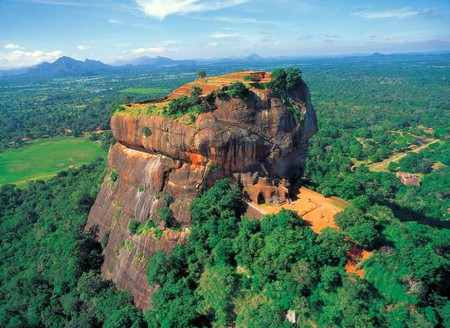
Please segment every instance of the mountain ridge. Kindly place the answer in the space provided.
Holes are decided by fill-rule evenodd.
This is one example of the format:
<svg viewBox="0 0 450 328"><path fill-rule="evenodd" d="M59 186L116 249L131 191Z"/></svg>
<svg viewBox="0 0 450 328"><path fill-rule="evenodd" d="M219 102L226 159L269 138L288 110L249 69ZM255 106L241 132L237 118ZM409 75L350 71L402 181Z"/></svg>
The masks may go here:
<svg viewBox="0 0 450 328"><path fill-rule="evenodd" d="M138 57L130 60L120 60L110 64L106 64L100 61L89 59L82 61L64 55L53 62L43 62L33 66L17 68L6 70L0 70L0 78L15 77L39 77L46 78L69 77L87 76L98 75L114 72L133 71L141 69L159 69L173 67L182 67L208 65L247 64L265 63L276 61L282 62L301 61L330 60L338 60L351 61L358 60L363 61L406 60L419 57L440 56L449 56L450 52L422 53L398 53L386 54L376 52L368 54L359 53L340 55L312 56L304 56L290 57L286 56L266 57L254 53L243 57L235 57L213 58L186 59L178 60L160 56L153 57L145 56Z"/></svg>

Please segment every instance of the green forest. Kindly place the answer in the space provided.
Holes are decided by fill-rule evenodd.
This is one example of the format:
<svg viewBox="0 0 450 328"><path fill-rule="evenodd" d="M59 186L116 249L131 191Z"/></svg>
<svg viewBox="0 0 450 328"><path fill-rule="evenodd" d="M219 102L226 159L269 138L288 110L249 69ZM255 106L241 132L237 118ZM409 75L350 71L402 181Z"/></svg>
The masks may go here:
<svg viewBox="0 0 450 328"><path fill-rule="evenodd" d="M295 313L299 327L418 327L450 326L450 304L448 300L450 231L435 229L413 222L403 223L385 206L374 206L362 211L352 207L339 214L336 220L340 230L328 228L317 236L294 212L283 210L276 215L266 216L262 221L241 219L242 204L240 191L226 180L218 180L214 186L192 204L191 211L193 222L188 242L175 248L171 254L160 252L151 258L147 272L150 284L160 287L153 296L153 309L145 314L150 327L225 327L235 323L240 327L294 327L285 317L291 311ZM349 246L345 236L369 249L378 251L363 265L367 275L364 279L346 273L343 267Z"/></svg>
<svg viewBox="0 0 450 328"><path fill-rule="evenodd" d="M131 295L117 290L112 283L101 279L102 246L97 240L97 230L84 231L86 219L106 173L106 162L100 158L90 164L60 172L48 181L34 181L21 188L4 184L0 190L0 327L225 327L235 325L241 327L450 327L450 225L449 132L450 56L444 55L419 58L372 60L330 59L258 64L253 69L289 68L309 85L320 131L311 139L303 184L327 196L336 196L353 204L334 218L339 230L328 228L317 236L295 212L284 211L253 222L241 216L245 209L240 190L229 180L220 180L191 205L192 225L187 243L177 246L170 254L159 252L151 258L146 271L149 283L158 288L152 297L152 309L143 313L134 306ZM168 68L166 72L128 74L79 79L25 81L20 79L0 80L0 138L2 150L13 151L28 144L27 138L85 133L109 129L109 118L120 104L161 96L196 77L195 69ZM363 278L345 271L346 253L356 243L373 253L362 265L365 273ZM404 186L395 174L403 171L416 174L421 186ZM204 67L209 76L249 68L229 66ZM102 137L106 150L112 142L111 136L91 134L92 141ZM373 167L395 156L403 156L376 171ZM418 152L411 151L421 146L426 146Z"/></svg>
<svg viewBox="0 0 450 328"><path fill-rule="evenodd" d="M95 239L96 231L83 231L89 210L93 203L106 170L105 162L100 159L91 164L67 171L63 171L47 182L41 181L31 182L26 189L18 189L11 185L6 185L0 188L0 199L1 235L0 246L1 252L0 327L132 327L143 327L143 315L133 305L131 295L117 290L111 282L103 281L100 275L100 268L103 260L101 246Z"/></svg>

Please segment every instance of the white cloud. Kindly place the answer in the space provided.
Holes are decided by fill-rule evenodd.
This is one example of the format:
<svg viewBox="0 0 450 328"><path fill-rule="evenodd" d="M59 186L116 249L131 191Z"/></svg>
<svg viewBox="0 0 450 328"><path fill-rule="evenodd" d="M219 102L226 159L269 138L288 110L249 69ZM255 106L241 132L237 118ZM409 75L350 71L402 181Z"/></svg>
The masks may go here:
<svg viewBox="0 0 450 328"><path fill-rule="evenodd" d="M169 40L167 41L163 41L151 46L147 47L142 47L133 49L129 51L127 51L123 53L124 57L126 57L130 55L132 56L136 56L151 55L164 53L169 52L176 52L180 51L180 46L181 48L182 43L178 41L173 41Z"/></svg>
<svg viewBox="0 0 450 328"><path fill-rule="evenodd" d="M371 11L357 12L352 14L353 16L357 16L362 17L368 19L377 19L394 18L401 19L415 16L423 14L423 12L422 11L414 10L407 8L403 8L399 9L382 11Z"/></svg>
<svg viewBox="0 0 450 328"><path fill-rule="evenodd" d="M306 35L302 35L293 37L293 40L297 41L304 40L313 39L314 37L314 35L308 34Z"/></svg>
<svg viewBox="0 0 450 328"><path fill-rule="evenodd" d="M165 48L160 46L155 46L157 47L140 48L134 49L131 50L131 54L134 55L153 54L157 53L161 53L165 51Z"/></svg>
<svg viewBox="0 0 450 328"><path fill-rule="evenodd" d="M95 7L91 4L77 2L63 1L43 0L23 0L23 2L33 3L38 4L47 5L64 6L83 7Z"/></svg>
<svg viewBox="0 0 450 328"><path fill-rule="evenodd" d="M229 1L221 0L135 0L136 3L141 11L147 15L162 20L167 16L175 14L185 14L195 12L218 10L221 9L231 7L248 2L249 0L227 0Z"/></svg>
<svg viewBox="0 0 450 328"><path fill-rule="evenodd" d="M11 50L18 49L22 49L24 48L16 44L10 43L9 43L5 45L4 48L5 49Z"/></svg>
<svg viewBox="0 0 450 328"><path fill-rule="evenodd" d="M235 17L231 17L220 16L213 18L213 20L218 22L233 23L249 23L247 24L263 23L262 21L258 21L258 20L253 18Z"/></svg>
<svg viewBox="0 0 450 328"><path fill-rule="evenodd" d="M14 50L7 53L0 53L0 67L8 69L9 68L23 67L35 65L41 62L46 61L53 61L62 56L63 52L59 50L54 51L50 52L45 52L41 50L31 51L18 50Z"/></svg>
<svg viewBox="0 0 450 328"><path fill-rule="evenodd" d="M225 33L217 32L209 36L214 39L237 39L241 38L241 35L237 33Z"/></svg>
<svg viewBox="0 0 450 328"><path fill-rule="evenodd" d="M83 51L88 49L91 47L81 44L77 46L77 49L81 51Z"/></svg>
<svg viewBox="0 0 450 328"><path fill-rule="evenodd" d="M199 44L200 47L213 48L215 48L219 46L219 43L217 42L206 42L208 43L203 43Z"/></svg>
<svg viewBox="0 0 450 328"><path fill-rule="evenodd" d="M114 18L110 18L109 20L108 18L108 22L112 24L120 24L124 23L124 21L119 19Z"/></svg>
<svg viewBox="0 0 450 328"><path fill-rule="evenodd" d="M214 21L227 23L238 24L278 24L280 23L274 21L251 18L245 17L234 17L222 16L218 16L211 19Z"/></svg>

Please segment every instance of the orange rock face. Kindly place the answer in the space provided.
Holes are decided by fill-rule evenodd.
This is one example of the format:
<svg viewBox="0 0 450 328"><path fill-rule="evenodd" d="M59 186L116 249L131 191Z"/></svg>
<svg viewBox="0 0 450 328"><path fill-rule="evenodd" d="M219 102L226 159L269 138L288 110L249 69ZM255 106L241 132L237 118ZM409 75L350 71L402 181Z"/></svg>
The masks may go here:
<svg viewBox="0 0 450 328"><path fill-rule="evenodd" d="M119 288L131 291L139 308L148 309L151 305L151 289L146 282L145 267L150 257L158 250L169 251L177 244L185 240L190 225L189 204L213 183L216 178L231 177L239 181L245 188L257 185L261 177L286 181L287 187L296 192L304 170L309 139L317 130L316 118L307 86L303 84L299 89L289 93L301 115L295 116L285 106L275 93L268 89L250 88L250 95L247 100L233 99L226 101L216 99L214 105L216 109L201 114L192 122L185 118L174 119L160 116L143 116L135 117L121 113L115 114L111 120L112 131L117 142L109 154L109 168L107 176L89 216L87 228L97 225L99 229L99 240L106 240L105 235L109 237L104 253L105 259L102 270L103 277L112 280ZM160 240L154 234L154 228L146 233L130 234L127 228L131 220L138 220L143 226L149 219L159 225L158 210L166 206L170 207L174 217L182 229L178 231L164 228ZM112 170L119 174L115 182L109 177ZM143 127L149 128L151 133L143 134Z"/></svg>

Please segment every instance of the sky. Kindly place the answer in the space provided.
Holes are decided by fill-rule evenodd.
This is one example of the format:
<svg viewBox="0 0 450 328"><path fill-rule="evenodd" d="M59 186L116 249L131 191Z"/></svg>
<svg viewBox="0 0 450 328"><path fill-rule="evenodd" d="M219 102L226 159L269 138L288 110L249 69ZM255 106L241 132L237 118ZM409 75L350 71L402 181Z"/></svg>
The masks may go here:
<svg viewBox="0 0 450 328"><path fill-rule="evenodd" d="M0 0L0 70L34 65L43 61L51 62L64 55L83 60L87 58L112 63L144 56L162 56L177 59L240 57L256 53L261 56L291 56L296 57L378 52L382 53L450 51L450 0L366 0L206 0Z"/></svg>

